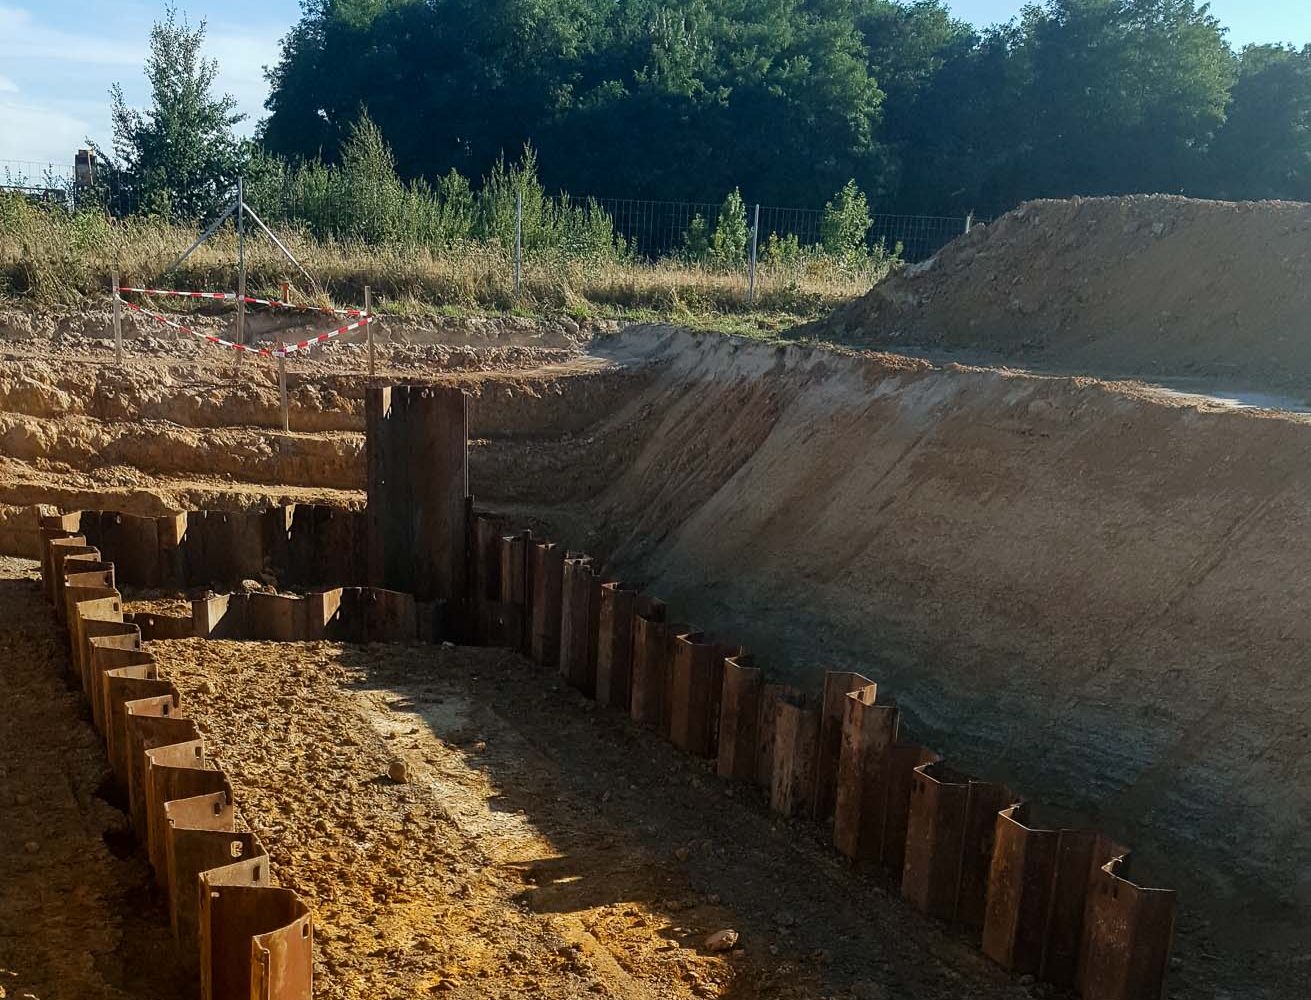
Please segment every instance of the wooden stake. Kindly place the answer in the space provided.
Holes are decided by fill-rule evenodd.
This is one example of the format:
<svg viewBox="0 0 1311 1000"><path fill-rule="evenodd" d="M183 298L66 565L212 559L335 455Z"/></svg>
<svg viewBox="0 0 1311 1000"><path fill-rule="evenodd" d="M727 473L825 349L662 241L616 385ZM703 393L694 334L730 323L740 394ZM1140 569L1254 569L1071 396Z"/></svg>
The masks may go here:
<svg viewBox="0 0 1311 1000"><path fill-rule="evenodd" d="M282 418L282 428L284 433L289 433L289 402L287 380L286 359L285 354L278 358L279 383L280 399ZM283 347L280 341L279 348Z"/></svg>
<svg viewBox="0 0 1311 1000"><path fill-rule="evenodd" d="M123 361L122 350L121 307L121 301L119 295L119 273L116 267L111 273L112 293L113 325L116 363L121 366Z"/></svg>
<svg viewBox="0 0 1311 1000"><path fill-rule="evenodd" d="M375 360L374 322L372 322L371 301L371 288L367 284L364 289L364 311L366 316L370 321L366 326L366 330L368 350L368 375L372 378L376 375Z"/></svg>

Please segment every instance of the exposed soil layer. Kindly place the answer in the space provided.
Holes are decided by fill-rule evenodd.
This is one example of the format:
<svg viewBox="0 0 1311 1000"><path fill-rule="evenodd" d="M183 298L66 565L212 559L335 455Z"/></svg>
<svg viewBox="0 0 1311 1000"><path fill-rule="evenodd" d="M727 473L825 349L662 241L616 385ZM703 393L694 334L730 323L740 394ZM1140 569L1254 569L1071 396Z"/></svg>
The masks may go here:
<svg viewBox="0 0 1311 1000"><path fill-rule="evenodd" d="M963 942L913 914L879 880L853 876L807 828L774 820L752 790L728 787L654 735L566 690L517 655L497 651L406 645L356 647L325 643L277 644L182 640L150 644L234 785L244 816L270 851L278 879L306 896L316 916L316 997L378 1000L442 994L458 997L791 998L903 996L935 1000L1014 997L1015 985ZM740 932L737 948L717 953L704 946L707 935L725 928ZM403 782L387 776L398 760L408 768Z"/></svg>
<svg viewBox="0 0 1311 1000"><path fill-rule="evenodd" d="M1012 784L1062 822L1094 825L1136 848L1145 880L1181 889L1179 958L1169 983L1172 996L1271 998L1311 994L1304 930L1311 915L1310 837L1301 818L1311 810L1311 694L1305 686L1311 594L1311 416L1236 410L1133 383L1045 377L877 354L755 344L652 327L596 341L590 353L534 370L445 372L471 390L471 489L480 502L607 562L607 571L672 602L675 617L751 647L772 671L815 687L823 669L854 669L874 678L901 702L909 735L945 751L954 767ZM277 413L272 382L238 384L209 364L196 375L207 403L182 402L162 363L113 393L103 367L71 360L57 369L24 369L5 392L12 426L54 427L27 459L0 460L0 502L114 507L156 514L171 506L238 506L280 498L360 503L359 489L329 484L348 467L359 477L359 375L328 371L304 378L299 439L337 442L342 450L281 468L262 414ZM169 477L159 477L148 447L101 466L80 435L103 434L109 448L155 420L167 433ZM246 424L213 432L167 413L222 413L229 402ZM251 462L216 467L218 452L250 448ZM23 388L43 381L77 402L50 408L51 392ZM537 710L536 690L496 713ZM113 394L128 398L121 411L103 408ZM538 833L558 843L545 819Z"/></svg>
<svg viewBox="0 0 1311 1000"><path fill-rule="evenodd" d="M880 355L854 356L649 331L615 338L596 349L617 362L652 365L659 374L642 397L598 421L579 457L608 448L628 456L622 472L597 494L584 485L569 498L557 482L542 485L541 503L520 492L511 498L551 522L557 540L607 559L607 571L674 603L674 615L763 654L771 669L815 686L822 669L854 669L874 678L900 700L913 736L947 752L956 767L1008 783L1046 805L1057 820L1094 825L1136 847L1145 879L1183 890L1184 963L1217 958L1221 987L1252 997L1297 995L1308 987L1304 929L1311 913L1310 840L1301 818L1311 806L1311 695L1306 686L1311 550L1311 429L1305 416L1237 411L1131 384L1030 376ZM494 500L495 480L472 487Z"/></svg>
<svg viewBox="0 0 1311 1000"><path fill-rule="evenodd" d="M817 337L902 351L965 352L1044 370L1154 379L1201 377L1232 387L1311 395L1311 338L1306 337L1306 318L1311 312L1311 205L1279 202L1222 203L1163 196L1033 201L953 242L936 257L884 280L865 296L807 329Z"/></svg>
<svg viewBox="0 0 1311 1000"><path fill-rule="evenodd" d="M0 759L0 997L45 1000L191 1000L195 979L182 969L176 957L166 904L155 895L149 867L133 843L126 814L112 803L102 743L92 727L79 684L70 679L64 643L56 636L52 612L40 586L37 564L0 557Z"/></svg>

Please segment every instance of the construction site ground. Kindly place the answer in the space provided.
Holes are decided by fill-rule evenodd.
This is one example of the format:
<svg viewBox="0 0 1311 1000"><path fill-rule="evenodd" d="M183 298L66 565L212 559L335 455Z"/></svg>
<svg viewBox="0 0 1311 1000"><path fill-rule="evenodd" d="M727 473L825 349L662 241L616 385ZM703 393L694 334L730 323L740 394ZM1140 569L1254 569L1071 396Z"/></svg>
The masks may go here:
<svg viewBox="0 0 1311 1000"><path fill-rule="evenodd" d="M335 998L550 996L635 998L1008 997L1026 994L952 930L915 916L883 877L853 873L809 826L774 818L760 793L728 785L653 734L581 697L513 652L440 646L241 643L192 639L151 643L165 673L174 680L279 872L312 906L316 920L316 997ZM166 908L108 787L107 766L47 615L33 563L0 561L0 689L10 721L0 742L6 796L0 878L9 889L0 899L0 972L7 997L169 999L187 997L173 951ZM741 935L730 952L707 949L706 937L727 928Z"/></svg>
<svg viewBox="0 0 1311 1000"><path fill-rule="evenodd" d="M1098 829L1134 847L1145 881L1180 890L1170 1000L1272 1000L1309 995L1311 748L1311 618L1311 416L1291 411L1311 395L1311 363L1288 325L1304 294L1303 209L1132 200L1041 204L954 244L930 267L894 277L809 335L906 353L747 342L653 326L603 335L518 321L471 330L382 325L378 378L458 382L470 392L470 488L480 506L595 558L607 574L670 602L672 616L751 649L771 675L813 689L825 669L860 671L898 701L907 737L943 751L954 768L1016 788L1057 823ZM153 642L286 881L311 901L319 931L316 996L876 997L880 1000L1015 997L1044 993L988 965L965 933L914 916L882 874L853 872L827 845L823 829L778 821L755 791L726 784L652 734L582 699L513 654L488 649L182 641ZM30 503L149 514L294 502L363 505L365 351L358 337L289 364L291 433L282 434L275 364L134 328L120 368L100 309L81 319L0 315L0 551L36 556ZM167 920L114 795L29 562L0 564L0 985L6 997L172 999L184 978L174 967ZM1214 247L1279 245L1282 264L1225 314L1206 298L1224 275L1173 261L1200 231ZM134 608L176 609L185 594L127 594ZM708 953L705 935L729 927L742 934L736 952ZM1234 384L1255 409L1212 397ZM1152 288L1183 289L1153 311ZM386 777L397 758L411 769L406 783ZM1196 396L1136 380L1193 386Z"/></svg>

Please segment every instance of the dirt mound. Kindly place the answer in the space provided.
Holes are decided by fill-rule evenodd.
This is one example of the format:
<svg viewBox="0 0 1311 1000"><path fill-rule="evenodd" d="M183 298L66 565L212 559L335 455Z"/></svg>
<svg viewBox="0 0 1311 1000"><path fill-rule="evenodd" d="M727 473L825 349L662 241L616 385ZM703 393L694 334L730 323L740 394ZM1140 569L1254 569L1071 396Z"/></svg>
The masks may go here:
<svg viewBox="0 0 1311 1000"><path fill-rule="evenodd" d="M1250 388L1311 389L1311 337L1305 336L1311 308L1311 205L1278 202L1226 203L1160 196L1031 202L955 241L934 258L889 277L864 296L806 331L821 338L918 351L984 352L1041 368L1118 377L1207 377Z"/></svg>

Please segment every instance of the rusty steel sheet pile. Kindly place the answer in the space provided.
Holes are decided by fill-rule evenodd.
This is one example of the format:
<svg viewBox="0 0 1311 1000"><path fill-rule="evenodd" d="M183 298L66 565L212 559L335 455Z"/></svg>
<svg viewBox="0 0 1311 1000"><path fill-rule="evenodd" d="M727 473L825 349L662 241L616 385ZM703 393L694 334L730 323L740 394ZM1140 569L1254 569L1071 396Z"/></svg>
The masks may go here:
<svg viewBox="0 0 1311 1000"><path fill-rule="evenodd" d="M361 513L299 506L244 513L193 512L150 519L104 511L42 516L42 578L57 615L68 627L73 668L86 690L114 772L129 792L133 824L169 897L178 940L197 959L204 998L309 998L312 918L293 891L274 887L262 844L236 828L232 789L141 642L174 634L268 640L435 641L449 637L516 650L540 669L714 766L720 778L761 788L774 813L824 825L836 850L854 865L884 873L916 910L966 929L996 964L1096 1000L1160 1000L1168 965L1177 895L1129 880L1129 850L1095 832L1033 826L1033 806L1004 784L973 778L903 733L898 704L874 680L853 671L827 670L819 697L775 681L743 647L672 621L664 602L605 575L601 562L512 525L511 517L475 509L467 481L467 400L457 388L371 387L367 407L368 508ZM190 619L124 615L117 585L193 585L247 575L250 567L272 565L281 580L337 587L296 598L275 594L223 594L194 601ZM416 448L437 458L428 465L415 460Z"/></svg>
<svg viewBox="0 0 1311 1000"><path fill-rule="evenodd" d="M184 962L195 969L202 1000L310 1000L312 991L313 919L295 891L273 885L267 853L253 833L239 829L231 781L209 756L195 723L185 716L177 688L161 675L151 653L142 647L142 627L124 619L122 597L115 585L123 572L73 528L74 514L43 517L41 527L42 584L68 634L70 670L90 703L93 725L105 740L111 771L126 795L133 830L168 901L173 931ZM96 528L122 550L136 552L127 562L133 579L154 584L159 578L148 570L160 534L145 527L147 520L96 514ZM79 527L90 518L75 517Z"/></svg>

